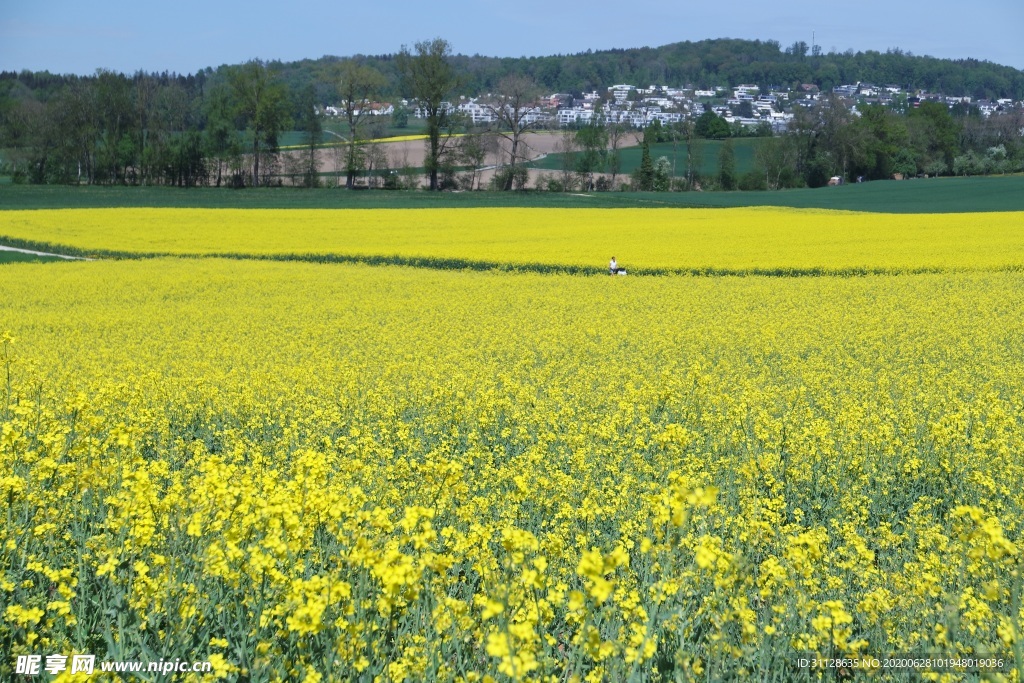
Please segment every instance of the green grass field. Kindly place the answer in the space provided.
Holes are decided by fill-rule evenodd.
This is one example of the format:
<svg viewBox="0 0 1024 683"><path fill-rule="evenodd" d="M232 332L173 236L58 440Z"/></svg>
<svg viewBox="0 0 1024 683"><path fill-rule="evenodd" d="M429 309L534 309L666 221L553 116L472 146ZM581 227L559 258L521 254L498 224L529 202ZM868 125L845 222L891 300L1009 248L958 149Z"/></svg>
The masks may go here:
<svg viewBox="0 0 1024 683"><path fill-rule="evenodd" d="M12 263L33 262L41 262L68 261L65 259L48 256L43 256L0 250L0 265Z"/></svg>
<svg viewBox="0 0 1024 683"><path fill-rule="evenodd" d="M653 161L665 156L670 162L676 161L677 175L684 176L687 165L686 148L685 142L681 142L673 149L673 143L661 143L650 146L650 153ZM754 151L763 139L757 138L740 138L733 141L737 173L742 174L754 168ZM718 173L719 153L723 142L716 140L699 140L694 143L700 146L703 157L700 164L700 174L707 175ZM621 173L628 174L640 166L642 155L642 148L638 146L620 149L621 161ZM561 170L563 162L563 154L551 154L530 164L532 168L548 170Z"/></svg>
<svg viewBox="0 0 1024 683"><path fill-rule="evenodd" d="M837 187L764 192L609 193L571 194L533 192L521 193L502 193L496 192L432 193L424 191L350 191L339 189L268 188L237 190L206 188L184 189L165 187L87 187L0 185L0 209L139 207L254 208L406 208L516 206L558 207L714 207L773 206L834 209L890 213L942 213L1004 211L1024 211L1024 175L993 177L951 178L899 181L878 181Z"/></svg>

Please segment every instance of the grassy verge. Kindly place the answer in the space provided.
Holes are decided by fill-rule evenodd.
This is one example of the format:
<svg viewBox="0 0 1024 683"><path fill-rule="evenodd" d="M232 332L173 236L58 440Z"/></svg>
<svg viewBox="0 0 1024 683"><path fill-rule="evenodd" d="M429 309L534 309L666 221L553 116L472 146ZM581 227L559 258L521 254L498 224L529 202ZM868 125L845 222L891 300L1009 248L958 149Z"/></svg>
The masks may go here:
<svg viewBox="0 0 1024 683"><path fill-rule="evenodd" d="M12 263L31 262L43 262L66 261L66 259L50 256L45 256L0 250L0 265Z"/></svg>

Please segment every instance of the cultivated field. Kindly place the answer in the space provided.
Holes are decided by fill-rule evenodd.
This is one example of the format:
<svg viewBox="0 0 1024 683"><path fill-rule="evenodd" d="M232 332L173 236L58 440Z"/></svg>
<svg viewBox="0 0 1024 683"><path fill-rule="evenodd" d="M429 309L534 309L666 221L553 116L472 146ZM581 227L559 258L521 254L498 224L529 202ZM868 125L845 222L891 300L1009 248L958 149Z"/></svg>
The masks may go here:
<svg viewBox="0 0 1024 683"><path fill-rule="evenodd" d="M406 263L448 267L507 268L600 271L613 253L635 273L673 272L831 274L976 270L1018 270L1024 267L1023 213L893 215L766 208L724 209L574 209L508 208L327 210L141 209L42 210L5 212L0 240L51 250L69 249L73 253L127 255L224 255Z"/></svg>
<svg viewBox="0 0 1024 683"><path fill-rule="evenodd" d="M650 145L649 152L653 162L663 157L673 164L678 176L682 177L686 175L687 159L686 145L685 140L674 145L670 142ZM707 176L716 176L720 168L719 155L723 142L719 140L696 140L694 144L700 147L700 155L698 173ZM740 138L733 140L736 174L741 175L755 168L754 152L764 138ZM641 139L631 139L619 149L620 159L620 172L628 181L628 175L640 166L642 158ZM546 170L550 172L560 170L564 164L561 154L555 149L552 153L532 163L533 168Z"/></svg>
<svg viewBox="0 0 1024 683"><path fill-rule="evenodd" d="M405 168L418 169L422 172L425 162L427 148L424 136L409 136L416 138L408 140L381 140L374 143L382 156L385 168L399 170ZM541 159L557 150L561 136L556 133L541 132L537 133L524 133L518 153L528 160ZM321 147L316 153L320 172L333 175L324 182L344 185L346 146ZM485 168L480 173L481 186L486 188L494 173L493 166L507 162L508 154L506 150L508 143L501 140L502 151L489 154L484 163ZM288 164L287 158L298 159L309 152L290 149L283 152L284 166ZM539 172L531 171L531 188ZM629 144L635 144L635 135L631 135ZM446 143L450 145L458 141L456 137ZM364 143L363 152L368 147ZM420 180L425 181L421 174Z"/></svg>
<svg viewBox="0 0 1024 683"><path fill-rule="evenodd" d="M548 208L628 208L683 207L698 208L768 206L829 209L881 213L951 213L1024 211L1024 175L996 177L946 178L903 181L881 181L835 187L764 192L690 192L650 193L604 192L584 193L522 192L451 192L373 191L351 192L334 189L265 188L238 191L209 188L83 186L76 187L0 185L0 209L159 207L206 208L421 208L527 207Z"/></svg>
<svg viewBox="0 0 1024 683"><path fill-rule="evenodd" d="M1024 244L1021 213L903 215L781 210L485 208L332 210L146 209L0 211L0 235L118 259L0 266L0 542L0 641L8 653L93 652L107 659L156 658L166 653L214 662L214 676L251 681L533 681L820 680L800 659L849 658L836 677L860 678L850 658L960 658L960 665L873 670L871 680L1019 680L1024 663L1021 536L1024 520ZM675 271L663 277L597 275L613 252L633 273ZM279 258L358 259L367 263L312 263ZM13 678L12 657L0 662L0 679ZM992 666L961 666L977 655Z"/></svg>

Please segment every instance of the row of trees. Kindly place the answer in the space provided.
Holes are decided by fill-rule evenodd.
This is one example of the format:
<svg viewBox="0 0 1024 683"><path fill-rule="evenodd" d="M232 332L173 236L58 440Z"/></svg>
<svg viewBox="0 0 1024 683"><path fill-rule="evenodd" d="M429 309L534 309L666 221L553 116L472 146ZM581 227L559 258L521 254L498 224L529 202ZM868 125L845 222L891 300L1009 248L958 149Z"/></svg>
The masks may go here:
<svg viewBox="0 0 1024 683"><path fill-rule="evenodd" d="M253 62L220 72L216 78L166 76L138 73L130 77L105 70L88 79L76 79L40 98L16 81L0 100L0 128L9 172L18 180L40 183L139 184L168 184L187 187L210 183L260 184L271 175L280 133L292 124L294 101L262 62Z"/></svg>
<svg viewBox="0 0 1024 683"><path fill-rule="evenodd" d="M685 190L689 189L758 190L824 186L835 176L847 181L884 179L897 176L975 175L1024 171L1024 110L1014 109L985 119L976 109L950 108L940 102L925 102L904 112L897 108L874 105L851 108L844 99L827 95L810 108L798 107L787 133L773 136L764 130L753 146L753 168L739 174L729 123L710 110L693 119L664 127L657 120L643 132L640 165L628 176L627 187L643 191ZM549 190L588 189L613 189L622 170L617 136L623 132L615 126L591 125L565 132L559 148L562 162L558 174L539 178L536 187ZM713 174L705 171L706 140L715 140L718 163ZM664 151L666 142L672 144L671 154L654 159L650 148L658 143Z"/></svg>
<svg viewBox="0 0 1024 683"><path fill-rule="evenodd" d="M825 97L812 108L799 108L787 134L762 137L753 146L753 167L740 174L728 125L713 112L667 127L657 122L645 130L641 142L641 162L620 187L643 191L687 190L691 189L758 190L824 186L835 176L848 181L885 179L896 176L973 175L1024 171L1024 110L1017 109L987 119L967 109L958 115L939 102L926 102L904 113L892 108L875 105L854 110L838 97ZM539 190L614 189L622 167L612 126L588 126L564 133L560 148L562 164L558 174L541 176L535 184ZM714 173L705 171L705 156L712 143L718 159ZM671 143L671 153L654 159L651 152L652 145Z"/></svg>
<svg viewBox="0 0 1024 683"><path fill-rule="evenodd" d="M131 77L104 70L89 78L0 78L0 149L4 150L6 170L18 181L37 183L135 184L260 186L272 183L283 172L305 185L318 184L322 159L318 151L328 133L324 128L322 92L312 83L288 85L278 68L257 60L189 77L138 73ZM441 189L454 164L480 156L482 142L476 138L461 141L455 135L466 130L466 122L451 112L446 101L465 84L464 75L453 65L450 45L440 38L402 49L394 61L401 75L401 89L413 96L424 115L428 140L424 168L431 189ZM342 140L344 182L350 189L371 161L367 147L361 143L373 104L391 88L384 73L356 59L337 63L327 77L332 85L332 104L339 104L346 134L329 133ZM526 118L541 90L527 77L512 75L503 79L490 106L499 123L494 134L508 142L511 169L501 187L512 190L517 169L525 159L521 136L530 129ZM289 129L302 132L302 153L290 155L285 168L279 155L281 134Z"/></svg>
<svg viewBox="0 0 1024 683"><path fill-rule="evenodd" d="M244 64L188 77L139 73L130 76L102 70L89 79L6 74L0 80L0 145L6 170L18 181L41 183L213 185L267 185L283 170L307 184L317 184L321 162L317 150L325 138L322 92L313 83L287 85L278 68L256 59ZM441 167L452 155L451 143L462 122L450 114L445 101L465 82L451 62L450 45L438 38L401 51L395 61L402 74L402 87L413 93L426 116L429 149L425 163L431 189L438 189ZM340 102L347 135L343 135L345 183L350 189L367 163L366 151L359 143L373 102L389 89L386 75L356 59L338 63L329 75L334 103ZM508 96L514 104L512 119L500 104L495 106L508 126L501 131L512 141L513 161L519 154L518 119L537 93L527 81L511 77ZM303 153L284 170L279 155L281 133L293 129L303 132Z"/></svg>
<svg viewBox="0 0 1024 683"><path fill-rule="evenodd" d="M840 98L826 97L813 109L799 110L786 135L776 144L786 149L789 166L799 179L812 187L824 185L832 175L847 178L880 179L899 174L905 177L921 175L975 174L981 169L965 167L964 159L995 154L1002 163L991 165L986 172L1008 172L1024 170L1024 111L1017 109L984 119L977 111L963 111L958 117L942 102L924 102L904 113L880 105L860 106L855 114Z"/></svg>

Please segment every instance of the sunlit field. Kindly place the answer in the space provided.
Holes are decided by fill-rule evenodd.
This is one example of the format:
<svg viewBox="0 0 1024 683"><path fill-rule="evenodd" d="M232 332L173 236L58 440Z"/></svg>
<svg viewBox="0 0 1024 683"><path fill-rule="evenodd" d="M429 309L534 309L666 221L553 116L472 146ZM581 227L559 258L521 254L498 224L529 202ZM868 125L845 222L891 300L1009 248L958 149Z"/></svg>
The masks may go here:
<svg viewBox="0 0 1024 683"><path fill-rule="evenodd" d="M1024 273L995 269L1022 264L1014 214L921 222L762 210L671 219L663 212L615 214L479 213L494 226L490 239L451 212L349 213L151 211L6 214L3 232L76 247L128 252L376 253L601 266L611 254L636 267L948 268L951 272L857 277L616 277L201 258L5 265L0 272L0 642L12 658L0 662L0 679L11 680L14 654L91 651L110 659L183 655L213 662L215 678L261 681L553 681L818 680L800 658L985 655L1002 663L984 670L985 681L1021 679L1021 531L1024 521ZM975 669L877 669L870 680L980 680ZM760 218L769 241L740 233ZM850 666L824 676L861 677Z"/></svg>
<svg viewBox="0 0 1024 683"><path fill-rule="evenodd" d="M138 208L7 211L0 213L0 242L103 255L175 254L346 259L451 267L497 267L543 270L571 269L597 272L616 254L621 264L636 273L683 272L704 273L839 274L1016 269L1024 268L1024 212L941 214L879 214L770 208L716 209L567 209L523 208L280 210Z"/></svg>

